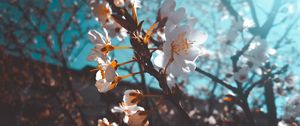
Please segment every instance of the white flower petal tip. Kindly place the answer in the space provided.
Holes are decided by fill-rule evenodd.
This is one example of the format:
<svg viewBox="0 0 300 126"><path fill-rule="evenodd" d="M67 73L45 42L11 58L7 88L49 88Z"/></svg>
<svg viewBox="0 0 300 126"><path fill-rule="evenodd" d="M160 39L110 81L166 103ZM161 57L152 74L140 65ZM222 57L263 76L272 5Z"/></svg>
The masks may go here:
<svg viewBox="0 0 300 126"><path fill-rule="evenodd" d="M138 90L134 90L130 89L132 90L127 90L124 92L123 101L125 103L128 105L137 105L143 98L143 94Z"/></svg>

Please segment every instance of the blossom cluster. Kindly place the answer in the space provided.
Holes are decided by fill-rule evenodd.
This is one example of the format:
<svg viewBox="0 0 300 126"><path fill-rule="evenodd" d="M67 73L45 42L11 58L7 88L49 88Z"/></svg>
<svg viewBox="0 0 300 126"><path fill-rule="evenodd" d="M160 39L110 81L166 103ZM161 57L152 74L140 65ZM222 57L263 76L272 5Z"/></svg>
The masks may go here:
<svg viewBox="0 0 300 126"><path fill-rule="evenodd" d="M163 76L167 83L169 89L173 89L176 85L177 78L191 72L195 71L197 66L196 62L199 57L206 55L207 51L203 44L208 38L207 34L195 29L196 20L192 17L187 16L185 8L176 8L176 2L173 0L165 0L159 10L157 19L147 32L141 33L143 21L138 22L137 15L137 8L141 8L141 2L138 0L104 0L100 3L96 2L92 3L92 9L98 21L101 23L103 34L94 29L88 32L89 38L94 45L91 53L88 57L88 60L98 62L97 68L90 71L96 71L96 83L95 85L100 93L105 93L117 87L118 83L124 79L138 74L142 74L148 70L137 72L122 76L117 73L118 68L126 64L136 62L144 68L154 65L159 76ZM248 74L251 70L255 70L267 62L270 56L276 53L273 49L269 48L266 41L256 36L255 38L250 40L248 48L242 53L243 64L233 71L234 80L240 83L248 81ZM123 122L131 126L144 125L148 125L147 117L149 112L137 104L150 94L144 95L138 90L125 90L123 98L123 102L118 106L114 107L111 111L114 113L121 113L125 114ZM112 50L129 49L141 54L131 58L128 62L118 63L116 59L111 59L109 54ZM244 27L251 27L247 24L243 27L246 22L237 21L236 26L232 27L232 33L226 41L234 41L238 35L238 31L242 31ZM132 47L128 46L118 46L112 45L111 38L117 38L122 42L125 38L129 35ZM99 125L118 125L110 122L105 118L99 121ZM157 44L151 43L150 38L156 34L161 43ZM129 9L132 13L127 13ZM148 62L144 60L148 58Z"/></svg>
<svg viewBox="0 0 300 126"><path fill-rule="evenodd" d="M165 39L161 46L156 49L157 56L155 57L153 62L158 68L163 69L168 81L168 86L174 86L175 82L174 79L182 74L184 74L195 70L196 66L195 62L197 59L203 52L200 45L207 39L207 35L193 29L194 21L190 19L186 20L188 18L183 7L175 10L175 0L166 0L160 9L159 14L160 16L156 22L147 32L143 38L143 42L150 45L148 42L150 37L157 31L158 36ZM143 73L142 71L123 76L119 76L117 72L118 67L131 62L137 62L133 56L132 60L124 63L118 64L117 60L112 60L109 56L109 52L118 49L131 49L131 47L112 46L110 38L117 38L121 41L127 36L127 32L118 21L113 18L113 12L111 6L128 9L131 9L133 14L132 18L137 21L136 13L136 9L141 7L140 1L136 0L115 0L109 4L109 1L104 0L100 3L96 2L92 3L92 9L98 21L101 23L104 35L95 30L91 30L88 34L91 41L95 46L88 58L91 61L97 61L97 68L90 71L96 71L96 86L99 92L104 93L115 88L122 79L138 74ZM137 123L141 123L148 124L144 120L138 119L143 122L138 122L137 118L146 117L144 109L136 104L137 102L141 100L142 96L140 92L135 90L129 90L125 92L124 101L119 107L113 107L112 112L125 112L124 122L134 125ZM155 31L154 28L158 22L160 23L164 22L166 24L161 27L157 27ZM108 122L105 118L98 123L105 124ZM138 97L132 100L133 95L134 96ZM109 5L113 3L115 5ZM127 102L129 101L135 101L133 102ZM136 121L132 121L133 118Z"/></svg>
<svg viewBox="0 0 300 126"><path fill-rule="evenodd" d="M150 123L147 120L148 112L142 107L137 105L145 96L141 91L137 90L127 90L124 92L123 101L123 102L118 105L120 106L116 106L111 109L111 112L114 113L123 113L124 115L123 122L129 125L130 126L146 126ZM114 123L109 123L107 119L105 118L98 120L98 126L117 126L117 124L113 122Z"/></svg>

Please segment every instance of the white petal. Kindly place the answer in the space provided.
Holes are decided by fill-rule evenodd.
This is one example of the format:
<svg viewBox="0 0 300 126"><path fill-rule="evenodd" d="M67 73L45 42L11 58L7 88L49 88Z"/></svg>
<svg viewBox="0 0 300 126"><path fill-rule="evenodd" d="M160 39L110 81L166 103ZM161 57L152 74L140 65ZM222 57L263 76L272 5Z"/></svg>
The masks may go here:
<svg viewBox="0 0 300 126"><path fill-rule="evenodd" d="M167 17L169 16L170 12L174 11L176 4L177 3L173 0L165 0L160 9L160 14L162 18Z"/></svg>
<svg viewBox="0 0 300 126"><path fill-rule="evenodd" d="M194 61L198 58L198 55L199 57L201 53L200 49L192 45L191 46L186 54L186 52L181 53L182 55L182 57L181 58L185 60Z"/></svg>
<svg viewBox="0 0 300 126"><path fill-rule="evenodd" d="M185 10L186 9L182 7L178 9L174 12L173 13L172 12L168 18L168 23L169 21L172 22L174 24L178 24L181 20L185 19L186 15Z"/></svg>
<svg viewBox="0 0 300 126"><path fill-rule="evenodd" d="M96 60L98 56L96 53L91 53L87 58L87 60L92 61Z"/></svg>
<svg viewBox="0 0 300 126"><path fill-rule="evenodd" d="M105 71L105 78L107 81L108 82L112 82L117 75L115 69L113 67L109 66L108 66Z"/></svg>
<svg viewBox="0 0 300 126"><path fill-rule="evenodd" d="M124 0L114 0L114 4L118 7L121 7L125 5Z"/></svg>
<svg viewBox="0 0 300 126"><path fill-rule="evenodd" d="M110 87L110 83L108 83L102 80L96 81L96 84L95 85L100 93L104 93L108 91L109 91Z"/></svg>
<svg viewBox="0 0 300 126"><path fill-rule="evenodd" d="M132 112L129 114L133 114L137 112L138 111L144 111L144 108L140 106L132 105L133 106L128 106L128 109Z"/></svg>
<svg viewBox="0 0 300 126"><path fill-rule="evenodd" d="M88 32L89 38L94 44L105 44L105 42L104 38L102 34L95 30L91 30Z"/></svg>
<svg viewBox="0 0 300 126"><path fill-rule="evenodd" d="M157 55L154 59L154 65L158 66L156 67L164 68L166 65L166 60L168 59L165 59L165 56L163 52L159 51L154 51L158 54Z"/></svg>
<svg viewBox="0 0 300 126"><path fill-rule="evenodd" d="M97 71L96 75L96 79L97 81L103 78L101 72L102 71Z"/></svg>
<svg viewBox="0 0 300 126"><path fill-rule="evenodd" d="M171 90L174 86L175 87L176 82L175 77L171 74L170 73L167 77L167 83L170 89L171 87Z"/></svg>
<svg viewBox="0 0 300 126"><path fill-rule="evenodd" d="M173 59L175 60L171 63L167 69L167 72L173 74L175 76L179 76L183 73L184 61L185 60L179 59Z"/></svg>
<svg viewBox="0 0 300 126"><path fill-rule="evenodd" d="M188 73L194 71L196 68L196 63L193 61L185 61L185 67L183 67L183 71L186 73Z"/></svg>
<svg viewBox="0 0 300 126"><path fill-rule="evenodd" d="M123 122L127 124L128 124L129 118L126 114L123 119Z"/></svg>
<svg viewBox="0 0 300 126"><path fill-rule="evenodd" d="M208 34L203 32L198 31L194 31L189 35L189 39L192 43L193 42L194 45L199 45L204 43L208 38Z"/></svg>
<svg viewBox="0 0 300 126"><path fill-rule="evenodd" d="M113 113L122 113L123 111L124 110L120 107L116 106L112 108L111 111Z"/></svg>
<svg viewBox="0 0 300 126"><path fill-rule="evenodd" d="M271 48L270 49L269 47L268 52L270 55L275 55L277 51L275 49Z"/></svg>
<svg viewBox="0 0 300 126"><path fill-rule="evenodd" d="M106 28L103 27L103 32L105 33L105 37L107 41L103 42L105 43L108 44L110 43L110 39L108 35L108 33L106 29Z"/></svg>

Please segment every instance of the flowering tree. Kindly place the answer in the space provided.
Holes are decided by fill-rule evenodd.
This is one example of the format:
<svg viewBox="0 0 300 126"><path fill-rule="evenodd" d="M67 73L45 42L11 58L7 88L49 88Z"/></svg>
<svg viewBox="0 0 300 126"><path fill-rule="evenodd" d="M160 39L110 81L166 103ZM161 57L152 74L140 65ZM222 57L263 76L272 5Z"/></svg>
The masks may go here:
<svg viewBox="0 0 300 126"><path fill-rule="evenodd" d="M263 87L268 118L267 125L278 125L276 110L274 88L274 83L280 81L279 76L287 72L288 65L284 65L280 67L274 66L270 57L274 55L288 34L289 30L276 42L274 48L270 47L266 39L275 23L276 16L279 12L281 5L286 3L282 1L274 1L270 12L265 22L261 26L256 13L256 8L252 0L245 1L245 6L249 8L253 20L246 19L246 15L242 15L235 10L231 1L221 0L218 4L224 13L223 18L231 16L234 22L226 35L218 38L225 50L230 51L226 46L233 46L234 41L243 41L238 46L236 51L230 54L231 63L221 62L226 54L218 54L211 51L223 51L218 49L206 49L204 43L207 39L209 34L196 30L194 27L196 23L195 18L189 17L184 8L176 8L176 3L172 0L166 0L161 6L158 11L156 19L153 24L147 30L143 30L143 25L144 21L139 21L137 13L137 8L141 8L140 1L134 0L104 0L99 3L97 2L92 3L92 8L103 29L103 34L95 30L89 31L89 36L95 47L88 59L93 60L98 62L96 75L96 86L99 92L104 93L117 87L118 83L125 78L133 76L137 74L149 74L157 80L162 92L159 97L170 102L177 110L188 125L195 125L194 121L182 107L178 95L180 91L178 79L195 71L205 76L213 81L215 86L219 84L231 92L224 97L223 101L239 106L245 115L246 119L245 125L256 126L256 120L250 107L249 96L255 87L259 86ZM144 99L148 99L154 96L145 90L143 93L138 90L128 90L124 92L123 102L118 107L114 107L111 111L114 113L119 112L124 113L124 123L131 125L148 125L147 116L151 115L152 111L139 106L138 103ZM226 77L222 79L198 67L196 62L199 57L207 57L217 61L218 71L221 66L227 66L231 72L226 73ZM134 53L133 57L128 59L128 62L118 63L116 59L110 59L109 52L119 49L131 49ZM124 65L135 62L140 66L140 71L132 73L128 75L118 75L116 70ZM122 40L128 34L131 46L115 46L111 44L110 37L117 37ZM99 125L116 125L116 123L109 123L106 118L99 120ZM208 119L210 123L215 124L213 117ZM296 17L290 27L297 21L299 16ZM295 18L293 16L285 18ZM217 32L211 34L217 35ZM247 76L252 73L251 77ZM213 4L209 2L205 4ZM159 104L154 106L159 107Z"/></svg>
<svg viewBox="0 0 300 126"><path fill-rule="evenodd" d="M6 85L2 87L0 95L5 97L4 101L10 101L12 93L20 97L21 108L35 104L41 105L37 116L44 117L56 109L49 110L55 106L59 109L54 125L92 125L92 121L87 119L82 107L86 106L81 96L75 88L75 77L70 74L70 65L80 53L84 52L85 41L89 41L93 47L86 59L97 64L95 69L90 70L96 82L94 88L98 90L100 96L105 98L107 111L99 113L98 126L104 126L127 125L131 126L150 125L245 125L253 126L264 125L274 126L299 125L297 119L300 115L298 76L299 52L297 48L300 44L294 43L298 38L299 17L297 0L285 0L261 1L245 0L183 1L167 0L163 1L115 0L103 0L49 1L35 2L5 1L0 4L3 9L0 16L1 41L1 66L10 66L2 68L0 73L6 73L0 78ZM56 70L52 71L47 68L41 70L31 67L31 63L25 63L25 58L32 58L57 65ZM128 88L121 94L118 89L127 81L136 84L142 88ZM15 61L8 58L7 54L16 56L25 64L20 68L15 68ZM40 125L33 119L22 118L25 112L21 111L19 117L28 125ZM43 92L48 92L36 96L28 94L36 87ZM114 92L117 97L120 93L122 98L116 99L112 97ZM150 90L150 85L160 90ZM118 106L110 107L116 102L120 102ZM12 89L10 85L17 85L18 88ZM26 78L26 82L13 80L23 80L19 78ZM63 117L67 117L66 122L61 121ZM51 103L53 96L56 104ZM44 105L39 101L47 101ZM131 52L128 56L124 51ZM31 73L34 79L30 79ZM271 5L268 9L267 3ZM97 23L93 22L96 18Z"/></svg>

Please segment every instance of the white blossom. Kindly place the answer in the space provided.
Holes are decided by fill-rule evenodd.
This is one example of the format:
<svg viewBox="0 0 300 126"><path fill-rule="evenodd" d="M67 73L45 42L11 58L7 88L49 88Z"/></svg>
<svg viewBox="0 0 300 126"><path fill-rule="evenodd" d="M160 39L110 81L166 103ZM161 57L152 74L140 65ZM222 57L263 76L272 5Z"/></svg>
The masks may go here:
<svg viewBox="0 0 300 126"><path fill-rule="evenodd" d="M170 15L170 13L174 11L176 4L177 3L173 0L165 0L161 7L159 11L160 11L160 17L161 19L166 18Z"/></svg>
<svg viewBox="0 0 300 126"><path fill-rule="evenodd" d="M125 0L127 4L133 4L135 8L141 8L142 7L141 2L140 0Z"/></svg>
<svg viewBox="0 0 300 126"><path fill-rule="evenodd" d="M176 78L171 74L169 74L166 79L167 79L167 84L170 89L174 88L176 85Z"/></svg>
<svg viewBox="0 0 300 126"><path fill-rule="evenodd" d="M123 102L127 104L128 105L137 105L138 102L142 100L143 96L143 94L138 90L127 90L124 92L123 101Z"/></svg>
<svg viewBox="0 0 300 126"><path fill-rule="evenodd" d="M106 119L108 118L102 118L104 119L99 119L98 122L98 126L118 126L115 122L111 123Z"/></svg>
<svg viewBox="0 0 300 126"><path fill-rule="evenodd" d="M108 35L112 38L116 38L120 41L124 40L124 39L127 35L127 30L121 26L121 25L114 21L111 21L102 26L108 30Z"/></svg>
<svg viewBox="0 0 300 126"><path fill-rule="evenodd" d="M234 79L241 83L242 83L248 80L248 78L249 68L247 67L242 67L242 68L238 70L238 71L234 73Z"/></svg>
<svg viewBox="0 0 300 126"><path fill-rule="evenodd" d="M267 42L264 40L259 38L255 38L251 44L250 43L249 49L245 52L244 56L248 59L248 62L252 65L248 67L255 68L260 66L268 60L270 56L275 54L277 52L274 49L268 48Z"/></svg>
<svg viewBox="0 0 300 126"><path fill-rule="evenodd" d="M107 29L103 29L103 30L105 34L105 38L102 34L95 30L90 30L88 33L90 41L94 44L95 48L93 49L91 53L88 57L87 59L91 61L93 60L98 61L98 63L102 64L107 63L108 60L110 60L110 57L108 56L107 55L108 52L106 51L102 51L104 47L105 48L111 45L110 38L109 39L108 34L106 30Z"/></svg>
<svg viewBox="0 0 300 126"><path fill-rule="evenodd" d="M147 126L149 125L149 121L147 121L147 113L143 111L139 111L134 114L130 115L127 122L124 123L126 123L130 126Z"/></svg>
<svg viewBox="0 0 300 126"><path fill-rule="evenodd" d="M284 79L286 83L287 83L291 85L292 85L296 84L299 80L299 76L296 75L292 73L289 73Z"/></svg>
<svg viewBox="0 0 300 126"><path fill-rule="evenodd" d="M122 78L118 76L117 72L116 71L116 61L111 62L113 63L102 65L98 65L99 69L97 73L96 74L96 82L95 86L96 86L99 92L104 93L116 87L118 83Z"/></svg>
<svg viewBox="0 0 300 126"><path fill-rule="evenodd" d="M141 1L139 0L114 0L114 4L118 7L123 7L127 5L128 6L132 4L132 6L133 4L135 8L141 8Z"/></svg>
<svg viewBox="0 0 300 126"><path fill-rule="evenodd" d="M103 3L93 3L92 6L92 10L95 15L97 18L97 20L103 24L105 24L111 20L111 17L112 11L109 5L106 1L101 2Z"/></svg>
<svg viewBox="0 0 300 126"><path fill-rule="evenodd" d="M214 118L216 117L211 116L209 117L204 119L204 122L206 122L211 125L216 125L217 123L216 119Z"/></svg>
<svg viewBox="0 0 300 126"><path fill-rule="evenodd" d="M125 1L123 0L114 0L114 4L118 7L121 7L125 5Z"/></svg>
<svg viewBox="0 0 300 126"><path fill-rule="evenodd" d="M184 26L179 26L168 32L166 32L166 41L163 45L162 53L161 51L157 51L158 55L155 57L154 61L155 65L161 68L165 68L166 69L168 74L172 74L175 76L177 76L183 73L187 73L193 71L196 67L195 60L201 55L201 51L199 47L201 43L202 45L203 39L201 38L195 39L196 34L200 32L193 32L191 28L187 25L182 25Z"/></svg>
<svg viewBox="0 0 300 126"><path fill-rule="evenodd" d="M285 122L286 121L282 120L278 122L278 126L291 126Z"/></svg>
<svg viewBox="0 0 300 126"><path fill-rule="evenodd" d="M111 112L114 113L124 113L125 115L123 119L124 122L127 123L128 123L130 116L135 114L140 111L145 111L143 107L135 105L127 105L126 103L122 102L122 103L118 105L120 106L116 106L111 109Z"/></svg>
<svg viewBox="0 0 300 126"><path fill-rule="evenodd" d="M297 94L287 99L285 110L284 118L288 119L293 118L300 117L300 94Z"/></svg>

